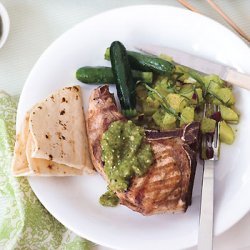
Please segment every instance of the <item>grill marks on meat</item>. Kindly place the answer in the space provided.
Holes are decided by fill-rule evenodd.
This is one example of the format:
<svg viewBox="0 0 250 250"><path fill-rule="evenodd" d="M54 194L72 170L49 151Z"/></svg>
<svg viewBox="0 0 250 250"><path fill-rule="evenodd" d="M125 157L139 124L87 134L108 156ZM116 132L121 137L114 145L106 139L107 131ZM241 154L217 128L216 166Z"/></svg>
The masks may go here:
<svg viewBox="0 0 250 250"><path fill-rule="evenodd" d="M100 144L103 133L107 130L109 126L112 122L125 119L121 113L119 112L115 102L114 97L109 91L108 85L104 85L94 90L91 95L89 101L89 106L87 114L87 130L89 143L90 153L93 165L97 171L101 173L104 178L106 178L103 168L103 164L101 158L102 149Z"/></svg>
<svg viewBox="0 0 250 250"><path fill-rule="evenodd" d="M147 138L152 147L155 158L155 162L144 177L134 178L128 191L124 193L118 193L118 197L120 198L120 202L133 210L141 213L145 215L148 215L167 212L184 212L191 203L192 190L193 184L193 178L195 173L196 159L196 154L183 141L180 137L166 137L168 138L152 139Z"/></svg>
<svg viewBox="0 0 250 250"><path fill-rule="evenodd" d="M147 173L141 177L136 177L132 180L129 189L125 192L116 193L120 199L120 203L144 215L149 215L167 212L184 212L191 203L192 192L196 166L196 151L198 148L199 122L194 122L181 129L177 129L165 132L146 130L146 137L151 146L154 153L154 162ZM101 146L100 144L102 135L108 128L111 123L118 120L126 120L118 110L113 97L109 92L108 86L106 85L94 90L90 98L87 119L87 127L91 156L93 164L98 172L107 180L103 169L103 163L101 159Z"/></svg>

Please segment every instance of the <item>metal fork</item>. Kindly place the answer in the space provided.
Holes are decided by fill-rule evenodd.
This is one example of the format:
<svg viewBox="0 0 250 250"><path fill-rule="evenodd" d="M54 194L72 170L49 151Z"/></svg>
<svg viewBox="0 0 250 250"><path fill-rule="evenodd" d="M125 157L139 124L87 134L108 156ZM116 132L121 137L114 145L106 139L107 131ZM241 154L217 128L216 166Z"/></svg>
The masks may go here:
<svg viewBox="0 0 250 250"><path fill-rule="evenodd" d="M202 150L205 150L200 154L202 155L204 171L203 174L202 188L201 197L201 201L200 216L199 225L198 246L198 250L213 250L213 226L214 218L213 214L214 204L214 161L218 160L219 154L219 122L216 122L216 126L215 131L213 135L203 135L202 140ZM209 104L205 104L204 113L204 117L205 115ZM218 112L219 110L217 106L214 106L214 111Z"/></svg>

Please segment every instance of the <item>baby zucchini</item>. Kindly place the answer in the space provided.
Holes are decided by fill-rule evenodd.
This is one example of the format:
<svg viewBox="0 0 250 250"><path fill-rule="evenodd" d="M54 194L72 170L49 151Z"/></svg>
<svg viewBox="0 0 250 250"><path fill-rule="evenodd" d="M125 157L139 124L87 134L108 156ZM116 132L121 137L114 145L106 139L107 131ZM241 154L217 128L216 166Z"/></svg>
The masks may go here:
<svg viewBox="0 0 250 250"><path fill-rule="evenodd" d="M93 83L109 83L114 85L115 81L112 70L110 67L93 67L85 66L87 67L82 67L77 70L76 74L76 78L80 81L84 83L90 84ZM142 81L148 83L152 83L153 77L153 76L152 72L144 72L132 70L132 75L135 82L140 81Z"/></svg>
<svg viewBox="0 0 250 250"><path fill-rule="evenodd" d="M117 93L120 101L122 112L126 117L132 117L136 115L137 114L136 109L136 90L135 92L136 85L133 79L131 70L128 58L125 47L122 43L118 41L114 41L111 45L110 50L110 56L113 74L116 84Z"/></svg>
<svg viewBox="0 0 250 250"><path fill-rule="evenodd" d="M175 69L175 65L170 62L158 57L147 55L132 51L127 51L127 53L130 65L132 69L144 71L148 71L156 73L162 75L172 75ZM110 60L110 50L111 49L107 48L104 56L106 60Z"/></svg>

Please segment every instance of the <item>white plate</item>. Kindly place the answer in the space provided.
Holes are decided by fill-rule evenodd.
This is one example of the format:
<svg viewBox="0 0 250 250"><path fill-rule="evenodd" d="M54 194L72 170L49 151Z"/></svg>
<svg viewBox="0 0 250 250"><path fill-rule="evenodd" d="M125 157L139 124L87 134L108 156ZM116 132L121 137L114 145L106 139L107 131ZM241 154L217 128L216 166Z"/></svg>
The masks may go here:
<svg viewBox="0 0 250 250"><path fill-rule="evenodd" d="M75 70L84 65L110 65L102 59L105 49L114 40L121 40L127 48L133 49L135 45L148 43L164 45L176 48L233 66L242 71L250 73L250 50L238 37L221 25L203 16L181 9L159 5L157 6L140 6L128 7L109 11L89 19L79 24L64 34L51 45L42 55L32 70L27 80L20 99L17 121L17 128L19 128L25 113L33 104L42 99L57 89L70 84L79 84L74 75ZM98 198L105 190L105 183L99 175L65 178L29 178L30 185L43 205L62 223L76 233L97 243L117 249L178 249L196 245L197 237L199 208L200 166L198 167L193 195L193 204L185 214L168 214L145 217L122 206L114 208L106 208L99 205ZM249 131L250 119L250 97L249 92L243 90L235 89L237 100L237 106L241 113L241 121L238 127L237 137L233 146L223 145L220 160L216 167L215 200L215 234L219 234L226 230L244 216L250 207L249 191L250 187L250 170L249 161L250 135ZM87 104L87 98L92 87L83 85L86 110Z"/></svg>

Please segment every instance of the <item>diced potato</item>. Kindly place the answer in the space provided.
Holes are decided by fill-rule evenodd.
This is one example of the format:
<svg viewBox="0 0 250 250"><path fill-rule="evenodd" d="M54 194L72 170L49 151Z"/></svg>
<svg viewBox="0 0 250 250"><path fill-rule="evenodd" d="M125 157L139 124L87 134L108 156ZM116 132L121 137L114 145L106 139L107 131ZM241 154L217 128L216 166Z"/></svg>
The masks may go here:
<svg viewBox="0 0 250 250"><path fill-rule="evenodd" d="M219 131L220 141L225 143L228 144L232 144L234 142L235 136L234 132L230 126L224 121L221 121L219 124Z"/></svg>
<svg viewBox="0 0 250 250"><path fill-rule="evenodd" d="M172 115L168 113L165 113L165 114L162 121L164 125L171 125L175 124L176 120L176 118Z"/></svg>
<svg viewBox="0 0 250 250"><path fill-rule="evenodd" d="M167 101L171 108L173 108L177 113L182 112L183 109L187 106L187 102L185 98L178 94L175 94L171 93L166 97Z"/></svg>
<svg viewBox="0 0 250 250"><path fill-rule="evenodd" d="M156 90L163 96L167 96L169 93L167 89L168 87L168 82L169 80L167 76L158 76L155 83L156 84L155 89Z"/></svg>
<svg viewBox="0 0 250 250"><path fill-rule="evenodd" d="M193 84L196 83L196 80L189 76L190 77L188 77L184 79L184 83L189 83Z"/></svg>
<svg viewBox="0 0 250 250"><path fill-rule="evenodd" d="M208 87L208 84L209 86L212 82L217 84L219 87L223 87L224 86L224 82L218 75L210 74L212 75L207 75L203 77L203 81L204 81L206 87Z"/></svg>
<svg viewBox="0 0 250 250"><path fill-rule="evenodd" d="M157 108L148 104L147 102L142 102L142 111L144 115L149 116L153 114L157 111Z"/></svg>
<svg viewBox="0 0 250 250"><path fill-rule="evenodd" d="M194 108L192 107L185 107L182 112L181 115L181 119L180 126L182 126L182 125L190 123L194 121Z"/></svg>
<svg viewBox="0 0 250 250"><path fill-rule="evenodd" d="M191 100L193 96L194 92L193 88L191 84L186 84L181 88L180 92L181 96L185 96L187 98Z"/></svg>
<svg viewBox="0 0 250 250"><path fill-rule="evenodd" d="M184 82L185 80L189 78L189 76L187 68L183 66L177 65L176 66L175 72L177 73L181 73L183 74L179 79L179 80Z"/></svg>
<svg viewBox="0 0 250 250"><path fill-rule="evenodd" d="M194 93L195 97L195 99L193 95L191 100L192 102L192 104L198 104L202 102L203 102L203 93L201 88L196 88Z"/></svg>
<svg viewBox="0 0 250 250"><path fill-rule="evenodd" d="M231 89L227 88L222 88L220 89L215 93L218 98L223 101L223 103L227 104L228 105L233 105L235 102L235 98L233 94ZM216 98L214 98L213 103L217 105L222 103Z"/></svg>
<svg viewBox="0 0 250 250"><path fill-rule="evenodd" d="M201 88L198 88L194 89L192 85L193 84L186 84L181 88L180 93L180 95L185 97L189 99L190 100L192 104L197 104L203 101L203 98L202 93L203 93Z"/></svg>
<svg viewBox="0 0 250 250"><path fill-rule="evenodd" d="M161 130L165 130L172 129L176 128L176 118L172 115L167 113L162 110L157 110L153 115L152 117L156 125L159 126Z"/></svg>
<svg viewBox="0 0 250 250"><path fill-rule="evenodd" d="M239 117L237 113L232 109L223 105L220 105L220 110L222 119L226 121L231 122L229 121L236 123L239 121Z"/></svg>
<svg viewBox="0 0 250 250"><path fill-rule="evenodd" d="M203 101L203 93L201 88L197 88L196 91L197 96L198 94L198 101L199 103Z"/></svg>
<svg viewBox="0 0 250 250"><path fill-rule="evenodd" d="M201 129L202 133L213 133L215 131L216 121L212 119L205 117L202 120L201 125Z"/></svg>
<svg viewBox="0 0 250 250"><path fill-rule="evenodd" d="M149 107L151 107L156 109L160 106L160 102L156 99L155 99L150 96L148 96L145 101Z"/></svg>

